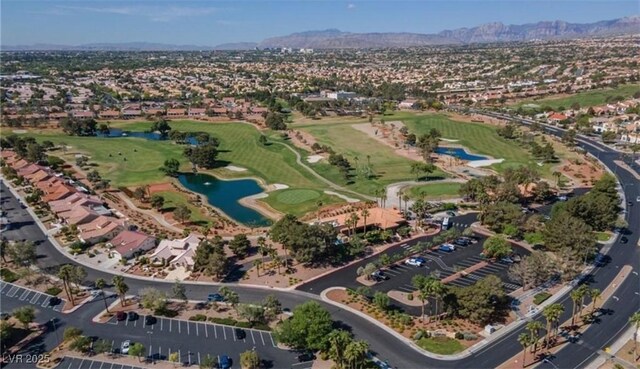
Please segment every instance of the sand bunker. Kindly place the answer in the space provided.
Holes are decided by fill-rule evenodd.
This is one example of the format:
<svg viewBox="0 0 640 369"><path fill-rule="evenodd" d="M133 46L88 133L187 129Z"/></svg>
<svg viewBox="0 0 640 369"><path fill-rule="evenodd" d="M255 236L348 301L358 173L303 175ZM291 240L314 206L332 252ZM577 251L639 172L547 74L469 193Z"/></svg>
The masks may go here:
<svg viewBox="0 0 640 369"><path fill-rule="evenodd" d="M440 138L440 140L448 142L459 142L459 140L455 139Z"/></svg>
<svg viewBox="0 0 640 369"><path fill-rule="evenodd" d="M285 189L289 188L289 186L285 184L273 184L272 186L274 190L278 190Z"/></svg>
<svg viewBox="0 0 640 369"><path fill-rule="evenodd" d="M323 159L324 158L320 155L311 155L306 158L307 162L312 163L316 163Z"/></svg>
<svg viewBox="0 0 640 369"><path fill-rule="evenodd" d="M502 163L505 159L490 159L486 160L481 160L471 161L467 163L467 166L475 168L493 165L494 164Z"/></svg>
<svg viewBox="0 0 640 369"><path fill-rule="evenodd" d="M243 172L248 170L245 168L239 167L237 166L229 165L225 167L228 170L236 172Z"/></svg>

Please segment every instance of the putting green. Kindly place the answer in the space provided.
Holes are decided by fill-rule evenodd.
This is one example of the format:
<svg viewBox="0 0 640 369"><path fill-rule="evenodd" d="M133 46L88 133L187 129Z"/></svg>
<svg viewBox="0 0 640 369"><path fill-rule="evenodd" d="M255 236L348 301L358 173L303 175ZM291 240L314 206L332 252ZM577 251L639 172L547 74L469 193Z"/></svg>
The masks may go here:
<svg viewBox="0 0 640 369"><path fill-rule="evenodd" d="M285 204L292 205L299 204L319 198L321 195L318 191L307 189L293 189L289 190L286 190L279 192L276 198L278 202Z"/></svg>

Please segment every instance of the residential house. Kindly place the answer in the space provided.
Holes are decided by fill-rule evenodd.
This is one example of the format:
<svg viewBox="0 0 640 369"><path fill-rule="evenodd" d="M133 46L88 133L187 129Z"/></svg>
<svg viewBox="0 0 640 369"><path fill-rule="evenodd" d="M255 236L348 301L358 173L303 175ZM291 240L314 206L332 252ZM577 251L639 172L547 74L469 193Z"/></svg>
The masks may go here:
<svg viewBox="0 0 640 369"><path fill-rule="evenodd" d="M111 239L117 235L125 229L125 223L119 219L103 216L99 216L92 221L78 226L80 241L87 244L93 244Z"/></svg>
<svg viewBox="0 0 640 369"><path fill-rule="evenodd" d="M108 111L103 111L98 114L98 117L101 119L116 119L120 117L120 112L116 110L106 110Z"/></svg>
<svg viewBox="0 0 640 369"><path fill-rule="evenodd" d="M49 205L52 212L56 214L71 211L74 207L84 206L95 207L103 205L102 201L99 197L95 196L88 195L80 193L75 193L64 199L50 202Z"/></svg>
<svg viewBox="0 0 640 369"><path fill-rule="evenodd" d="M188 112L188 116L191 117L206 117L206 109L202 108L190 108Z"/></svg>
<svg viewBox="0 0 640 369"><path fill-rule="evenodd" d="M202 239L194 235L191 235L183 239L173 240L162 240L154 253L150 255L150 260L155 263L162 262L169 262L171 265L184 267L188 270L193 269L195 252Z"/></svg>
<svg viewBox="0 0 640 369"><path fill-rule="evenodd" d="M74 207L67 211L61 211L56 215L67 224L71 225L73 224L80 225L92 222L95 219L101 216L96 209L95 211L91 206L82 205L84 206L80 206Z"/></svg>
<svg viewBox="0 0 640 369"><path fill-rule="evenodd" d="M129 119L138 118L142 116L142 111L138 109L129 109L127 110L123 110L122 115L124 119Z"/></svg>
<svg viewBox="0 0 640 369"><path fill-rule="evenodd" d="M399 103L398 107L400 108L398 109L417 109L418 105L418 101L414 99L408 99Z"/></svg>
<svg viewBox="0 0 640 369"><path fill-rule="evenodd" d="M83 111L72 111L71 113L72 117L76 118L87 119L94 118L95 114L93 113L95 112L82 110Z"/></svg>
<svg viewBox="0 0 640 369"><path fill-rule="evenodd" d="M184 109L168 109L166 115L167 117L172 118L181 117L185 117L186 115L186 110Z"/></svg>
<svg viewBox="0 0 640 369"><path fill-rule="evenodd" d="M114 252L120 255L124 259L129 259L152 249L155 247L155 238L141 232L125 230L121 232L107 243L107 246L114 248Z"/></svg>
<svg viewBox="0 0 640 369"><path fill-rule="evenodd" d="M553 113L547 118L549 123L556 124L567 119L567 116L561 113Z"/></svg>

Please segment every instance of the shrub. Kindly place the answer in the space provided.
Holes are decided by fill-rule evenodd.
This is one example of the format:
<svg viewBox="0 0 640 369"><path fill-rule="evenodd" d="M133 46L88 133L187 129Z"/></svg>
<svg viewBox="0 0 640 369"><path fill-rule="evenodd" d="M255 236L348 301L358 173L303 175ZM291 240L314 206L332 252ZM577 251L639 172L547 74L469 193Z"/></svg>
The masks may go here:
<svg viewBox="0 0 640 369"><path fill-rule="evenodd" d="M533 300L534 304L539 305L553 295L547 292L542 292L535 295Z"/></svg>
<svg viewBox="0 0 640 369"><path fill-rule="evenodd" d="M479 337L475 334L471 333L464 333L463 337L465 339L463 340L471 341L475 340Z"/></svg>
<svg viewBox="0 0 640 369"><path fill-rule="evenodd" d="M365 296L371 295L372 291L371 288L370 288L366 286L361 286L356 289L356 292L358 295Z"/></svg>
<svg viewBox="0 0 640 369"><path fill-rule="evenodd" d="M455 338L459 340L464 339L464 334L461 332L456 332L455 334Z"/></svg>
<svg viewBox="0 0 640 369"><path fill-rule="evenodd" d="M50 294L48 295L57 296L61 291L62 293L62 289L56 286L54 286L47 289L46 289L45 293Z"/></svg>
<svg viewBox="0 0 640 369"><path fill-rule="evenodd" d="M249 322L240 321L236 321L235 324L235 326L243 328L252 328L252 324Z"/></svg>
<svg viewBox="0 0 640 369"><path fill-rule="evenodd" d="M6 282L11 283L17 280L18 276L12 271L8 269L4 268L1 268L3 269L0 269L0 276L2 280Z"/></svg>
<svg viewBox="0 0 640 369"><path fill-rule="evenodd" d="M413 339L414 340L416 341L420 339L424 336L424 331L420 330L414 334Z"/></svg>
<svg viewBox="0 0 640 369"><path fill-rule="evenodd" d="M407 295L407 299L410 301L413 301L414 297L412 293L408 293Z"/></svg>
<svg viewBox="0 0 640 369"><path fill-rule="evenodd" d="M188 318L190 319L188 320L193 321L206 321L207 319L207 317L203 314L197 314Z"/></svg>
<svg viewBox="0 0 640 369"><path fill-rule="evenodd" d="M255 322L257 323L253 323L251 327L252 328L260 330L271 331L271 326L270 328L267 324L259 322Z"/></svg>

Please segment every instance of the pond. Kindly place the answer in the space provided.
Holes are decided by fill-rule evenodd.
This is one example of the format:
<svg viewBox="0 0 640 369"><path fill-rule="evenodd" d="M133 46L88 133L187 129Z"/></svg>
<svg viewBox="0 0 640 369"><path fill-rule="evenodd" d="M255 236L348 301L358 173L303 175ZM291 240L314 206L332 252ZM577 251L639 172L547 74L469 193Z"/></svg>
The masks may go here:
<svg viewBox="0 0 640 369"><path fill-rule="evenodd" d="M463 148L443 147L439 147L435 149L435 153L440 154L452 156L456 157L462 160L470 161L483 160L487 160L488 158L484 156L470 154Z"/></svg>
<svg viewBox="0 0 640 369"><path fill-rule="evenodd" d="M189 173L179 175L178 179L185 188L206 197L209 204L219 209L232 219L247 226L267 226L271 224L270 220L260 213L242 205L237 201L245 197L261 193L264 191L255 180L251 179L227 180L222 180L210 175L202 173L193 174Z"/></svg>
<svg viewBox="0 0 640 369"><path fill-rule="evenodd" d="M128 131L116 128L110 128L109 133L107 134L97 133L97 137L117 138L128 137L141 138L149 140L168 140L168 136L163 136L158 132L132 131ZM197 145L197 139L194 137L186 137L186 144Z"/></svg>

